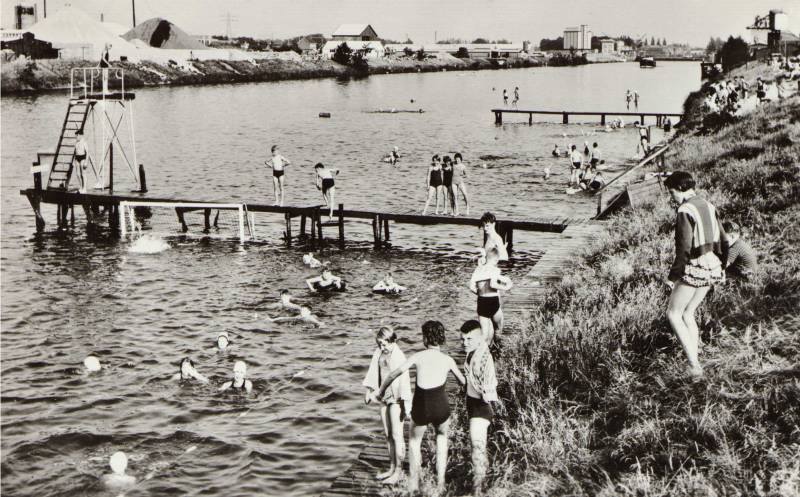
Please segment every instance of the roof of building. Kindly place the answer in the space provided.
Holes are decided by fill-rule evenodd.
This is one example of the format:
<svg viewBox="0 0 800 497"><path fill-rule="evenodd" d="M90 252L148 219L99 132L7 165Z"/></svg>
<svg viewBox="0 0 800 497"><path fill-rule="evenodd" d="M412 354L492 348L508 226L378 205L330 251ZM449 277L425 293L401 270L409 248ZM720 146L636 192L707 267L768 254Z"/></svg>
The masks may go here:
<svg viewBox="0 0 800 497"><path fill-rule="evenodd" d="M370 29L375 30L368 24L341 24L337 29L332 36L361 36L364 31Z"/></svg>

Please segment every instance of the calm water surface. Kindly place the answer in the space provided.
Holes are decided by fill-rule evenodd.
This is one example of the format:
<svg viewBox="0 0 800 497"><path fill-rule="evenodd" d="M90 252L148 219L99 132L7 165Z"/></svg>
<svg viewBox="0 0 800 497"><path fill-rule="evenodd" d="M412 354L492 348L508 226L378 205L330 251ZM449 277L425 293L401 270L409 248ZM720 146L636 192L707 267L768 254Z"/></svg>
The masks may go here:
<svg viewBox="0 0 800 497"><path fill-rule="evenodd" d="M465 286L471 271L469 252L481 239L475 228L394 227L392 234L393 249L379 253L368 250L370 227L353 221L346 227L352 250L322 254L351 285L348 293L322 296L306 293L302 280L315 274L300 264L300 251L283 248L278 238L282 225L268 216L257 218L258 231L268 242L243 245L222 240L173 239L169 251L148 255L130 253L128 241L118 242L102 232L87 237L81 214L72 230L56 231L53 206L46 207L47 232L36 236L31 209L17 191L31 184L29 165L36 152L54 149L67 103L62 94L2 99L2 491L10 495L108 495L99 482L111 453L122 449L131 456L129 471L141 479L152 471L154 476L127 495L312 495L324 489L332 476L345 469L378 425L377 410L363 406L361 382L374 346L371 329L385 322L397 327L405 351L420 350L419 325L427 319L440 319L449 328L448 347L457 348L457 326L474 314L474 301ZM520 86L520 108L623 111L626 88L639 90L643 112L679 112L685 95L699 86L699 66L691 63L661 63L656 70L640 70L636 64L612 64L581 67L380 76L347 83L333 80L138 90L135 108L138 159L146 165L151 194L223 201L272 202L271 181L262 163L273 143L293 162L287 173L288 203L306 205L319 202L311 165L319 161L341 169L336 197L349 208L422 207L427 161L432 154L463 153L469 168L473 213L491 210L513 218L590 215L595 208L591 199L563 194L568 172L565 161L550 158L552 145L598 141L612 172L631 162L636 143L635 129L599 134L595 124L564 126L553 122L527 126L527 115L496 128L489 109L500 105L502 89ZM263 319L280 288L290 288L329 325L324 329L270 325ZM522 278L539 256L548 235L516 234L517 259L507 270L513 278ZM216 393L216 386L230 378L233 361L246 359L256 392L249 398ZM212 386L180 385L169 379L187 354L212 381ZM392 299L375 296L368 289L389 268L411 291ZM212 351L217 332L229 331L234 348L223 356ZM106 369L89 377L80 364L89 352L100 357ZM396 144L404 156L396 168L378 160ZM425 114L379 114L364 112L380 108L421 109ZM120 165L115 175L119 190L133 186ZM541 177L545 166L554 174L547 183ZM332 119L318 119L320 111L331 112Z"/></svg>

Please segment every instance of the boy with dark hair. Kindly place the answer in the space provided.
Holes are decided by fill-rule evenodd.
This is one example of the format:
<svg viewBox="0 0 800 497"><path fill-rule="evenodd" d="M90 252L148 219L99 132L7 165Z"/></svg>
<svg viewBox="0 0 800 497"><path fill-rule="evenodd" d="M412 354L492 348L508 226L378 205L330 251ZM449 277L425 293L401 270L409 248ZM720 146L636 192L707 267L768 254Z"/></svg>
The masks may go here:
<svg viewBox="0 0 800 497"><path fill-rule="evenodd" d="M473 476L474 490L476 494L480 494L482 485L487 469L488 464L487 449L487 431L493 417L494 412L490 402L498 401L496 389L497 383L493 359L483 335L480 323L475 320L468 320L461 326L462 340L466 355L465 364L465 376L467 381L466 396L466 405L469 422L470 437L472 450Z"/></svg>
<svg viewBox="0 0 800 497"><path fill-rule="evenodd" d="M486 236L484 244L484 249L489 256L494 250L498 261L504 261L508 260L508 254L505 243L500 235L496 231L495 227L496 223L496 217L490 212L485 212L481 217L480 222Z"/></svg>
<svg viewBox="0 0 800 497"><path fill-rule="evenodd" d="M758 264L755 250L745 241L741 237L741 229L737 223L727 221L722 223L723 228L728 238L729 246L727 264L725 268L727 275L741 278L746 280L753 276L758 270Z"/></svg>

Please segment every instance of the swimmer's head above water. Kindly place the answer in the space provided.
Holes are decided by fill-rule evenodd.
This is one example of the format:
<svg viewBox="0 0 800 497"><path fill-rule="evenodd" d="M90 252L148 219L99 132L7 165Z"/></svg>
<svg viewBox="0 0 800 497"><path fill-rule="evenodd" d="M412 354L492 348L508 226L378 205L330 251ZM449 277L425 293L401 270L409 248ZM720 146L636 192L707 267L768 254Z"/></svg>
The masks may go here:
<svg viewBox="0 0 800 497"><path fill-rule="evenodd" d="M180 375L181 379L187 379L191 378L193 373L196 373L195 367L194 363L192 359L188 357L184 357L180 363Z"/></svg>
<svg viewBox="0 0 800 497"><path fill-rule="evenodd" d="M234 381L239 383L243 382L246 378L247 370L247 364L243 361L239 360L234 363L233 371Z"/></svg>
<svg viewBox="0 0 800 497"><path fill-rule="evenodd" d="M300 310L300 317L306 318L311 316L311 310L307 307L301 307Z"/></svg>
<svg viewBox="0 0 800 497"><path fill-rule="evenodd" d="M218 349L221 350L225 350L229 345L230 341L228 332L221 332L218 336L216 341Z"/></svg>
<svg viewBox="0 0 800 497"><path fill-rule="evenodd" d="M117 475L124 475L127 468L128 463L128 459L125 453L121 451L117 451L110 457L109 464L111 468L113 473Z"/></svg>
<svg viewBox="0 0 800 497"><path fill-rule="evenodd" d="M96 372L101 370L101 366L100 362L98 358L90 355L85 358L83 362L84 365L89 372Z"/></svg>

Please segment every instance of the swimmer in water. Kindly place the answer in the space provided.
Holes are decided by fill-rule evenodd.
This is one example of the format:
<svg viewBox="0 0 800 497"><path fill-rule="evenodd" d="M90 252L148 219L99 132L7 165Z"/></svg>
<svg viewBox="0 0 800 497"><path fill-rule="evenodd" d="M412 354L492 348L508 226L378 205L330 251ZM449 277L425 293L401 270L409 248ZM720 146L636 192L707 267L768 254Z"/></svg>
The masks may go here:
<svg viewBox="0 0 800 497"><path fill-rule="evenodd" d="M544 178L545 180L549 179L549 177L551 173L551 171L549 167L545 167L543 173Z"/></svg>
<svg viewBox="0 0 800 497"><path fill-rule="evenodd" d="M407 288L396 283L394 280L391 272L388 272L383 280L379 281L373 288L373 292L394 293L400 293L406 290Z"/></svg>
<svg viewBox="0 0 800 497"><path fill-rule="evenodd" d="M505 261L509 258L505 243L495 229L496 219L492 213L486 212L481 218L480 222L486 236L486 240L483 248L487 254L492 254L499 261Z"/></svg>
<svg viewBox="0 0 800 497"><path fill-rule="evenodd" d="M314 257L313 253L309 252L308 254L304 254L303 257L303 263L306 265L310 266L312 268L317 268L322 266L322 263Z"/></svg>
<svg viewBox="0 0 800 497"><path fill-rule="evenodd" d="M279 299L281 300L277 303L273 304L272 308L280 310L284 310L295 313L300 313L301 306L291 301L293 297L289 289L281 289Z"/></svg>
<svg viewBox="0 0 800 497"><path fill-rule="evenodd" d="M265 318L269 321L275 323L287 323L302 322L314 324L318 327L324 327L324 324L316 315L312 314L308 307L301 307L299 315L295 316L289 316L272 318L268 316Z"/></svg>
<svg viewBox="0 0 800 497"><path fill-rule="evenodd" d="M381 409L381 417L388 446L390 466L388 471L379 474L375 477L385 484L395 484L401 476L403 463L405 456L404 425L404 419L411 411L411 403L412 395L410 383L410 376L406 370L389 387L380 401ZM406 362L406 357L397 343L397 335L392 328L383 325L378 331L376 337L377 346L372 356L367 374L362 384L366 389L365 396L365 403L370 405L373 393L380 388L381 379L386 377L394 370Z"/></svg>
<svg viewBox="0 0 800 497"><path fill-rule="evenodd" d="M216 352L221 353L226 352L230 345L229 333L224 331L219 333L216 340Z"/></svg>
<svg viewBox="0 0 800 497"><path fill-rule="evenodd" d="M399 159L400 158L399 149L397 146L394 146L392 151L384 157L384 161L389 163L393 165L395 165ZM420 111L422 111L421 108Z"/></svg>
<svg viewBox="0 0 800 497"><path fill-rule="evenodd" d="M195 368L194 363L190 357L186 357L181 360L179 368L179 372L174 375L172 379L179 380L185 380L194 379L204 384L209 382L208 378L199 373Z"/></svg>
<svg viewBox="0 0 800 497"><path fill-rule="evenodd" d="M313 293L321 289L334 285L337 289L341 289L343 283L341 278L332 275L330 269L324 268L320 276L312 278L306 280L306 284Z"/></svg>
<svg viewBox="0 0 800 497"><path fill-rule="evenodd" d="M110 457L109 464L113 472L103 476L103 481L106 486L115 489L119 489L131 486L136 482L136 478L134 476L125 474L126 468L127 470L128 458L124 452L120 451L116 452Z"/></svg>
<svg viewBox="0 0 800 497"><path fill-rule="evenodd" d="M94 356L88 356L84 359L83 363L89 373L101 371L101 364L98 358Z"/></svg>
<svg viewBox="0 0 800 497"><path fill-rule="evenodd" d="M219 391L233 390L238 391L242 391L249 393L253 390L253 385L251 381L246 379L247 369L246 362L239 360L234 363L233 372L233 379L224 383L220 388Z"/></svg>
<svg viewBox="0 0 800 497"><path fill-rule="evenodd" d="M502 275L497 265L498 260L495 251L490 252L480 249L481 251L477 267L470 280L469 287L472 292L477 295L477 313L486 344L491 344L495 335L502 332L504 318L501 306L499 290L508 291L512 286L511 280Z"/></svg>
<svg viewBox="0 0 800 497"><path fill-rule="evenodd" d="M562 153L560 149L558 144L556 144L555 143L554 148L551 153L553 157L561 157L562 155Z"/></svg>

